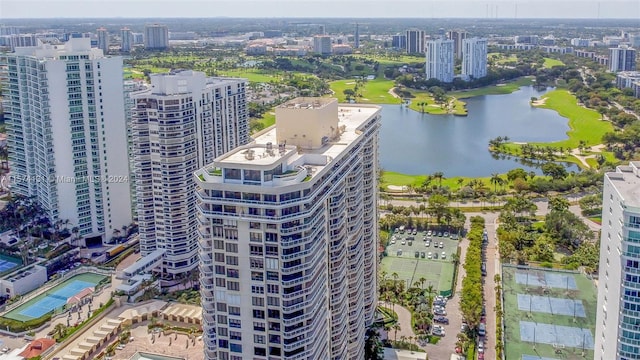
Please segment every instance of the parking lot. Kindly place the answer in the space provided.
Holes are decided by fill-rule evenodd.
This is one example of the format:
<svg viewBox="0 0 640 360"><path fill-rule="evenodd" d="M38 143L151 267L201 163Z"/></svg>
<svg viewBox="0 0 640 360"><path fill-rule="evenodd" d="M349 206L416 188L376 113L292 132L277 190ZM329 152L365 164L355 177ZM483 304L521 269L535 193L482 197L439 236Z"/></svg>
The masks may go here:
<svg viewBox="0 0 640 360"><path fill-rule="evenodd" d="M425 231L418 232L406 231L404 233L394 232L386 249L387 255L381 262L382 269L390 276L396 274L399 280L406 281L408 285L413 286L424 277L424 287L431 285L437 289L439 294L450 296L453 281L454 267L451 255L457 253L458 241L451 238L449 234L445 237L445 232L429 234Z"/></svg>
<svg viewBox="0 0 640 360"><path fill-rule="evenodd" d="M416 235L406 233L393 233L387 249L388 256L416 258L416 251L421 259L425 259L435 261L451 262L451 255L456 253L458 244L458 240L453 240L450 236L444 237L444 232L428 235L426 231L421 232L416 232ZM431 258L428 257L431 252ZM443 260L442 254L445 255Z"/></svg>

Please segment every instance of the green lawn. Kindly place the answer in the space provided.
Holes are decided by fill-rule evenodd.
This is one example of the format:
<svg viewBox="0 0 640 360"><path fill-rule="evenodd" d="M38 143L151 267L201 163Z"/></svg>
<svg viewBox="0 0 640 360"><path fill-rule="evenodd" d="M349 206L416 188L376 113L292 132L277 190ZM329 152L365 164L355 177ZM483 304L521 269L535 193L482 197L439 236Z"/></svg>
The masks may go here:
<svg viewBox="0 0 640 360"><path fill-rule="evenodd" d="M495 59L495 63L498 64L502 64L510 62L517 62L517 55L513 54L512 54L506 57L503 57L501 53L489 53L488 56L489 59Z"/></svg>
<svg viewBox="0 0 640 360"><path fill-rule="evenodd" d="M588 146L596 145L602 143L602 136L607 132L614 131L610 122L601 120L601 116L597 111L578 106L576 97L568 91L563 89L558 89L541 96L546 99L544 104L539 106L540 107L557 111L562 116L569 119L569 125L571 129L567 133L569 139L551 143L530 143L536 145L572 148L577 148L581 140L585 141Z"/></svg>
<svg viewBox="0 0 640 360"><path fill-rule="evenodd" d="M387 185L406 186L411 186L418 187L423 183L427 176L428 175L411 175L388 171L384 171L383 174L380 185L386 187ZM445 177L442 181L442 187L447 186L453 191L455 191L461 187L459 180L462 179L462 186L466 186L471 179L476 179L481 181L493 191L494 187L490 182L490 177L470 178L472 177L459 177L447 178L445 173ZM435 179L431 181L431 185L438 185L438 180ZM503 180L507 178L502 175Z"/></svg>
<svg viewBox="0 0 640 360"><path fill-rule="evenodd" d="M402 101L389 94L389 90L395 86L393 80L377 79L366 81L364 88L358 91L363 95L357 99L358 103L392 104L398 104ZM355 86L355 79L349 79L345 80L331 81L330 86L334 93L332 96L338 98L339 102L345 102L346 97L343 92L346 89L353 89Z"/></svg>
<svg viewBox="0 0 640 360"><path fill-rule="evenodd" d="M484 95L509 94L519 89L520 87L532 85L534 79L527 77L522 77L513 81L503 84L496 85L479 88L475 89L452 92L448 93L447 95L453 96L459 99L467 98Z"/></svg>
<svg viewBox="0 0 640 360"><path fill-rule="evenodd" d="M218 74L220 76L230 77L245 78L252 82L262 82L266 83L272 80L276 81L281 79L281 72L271 71L266 71L258 69L235 69L233 70L227 70L219 71Z"/></svg>
<svg viewBox="0 0 640 360"><path fill-rule="evenodd" d="M562 66L566 65L561 61L556 59L548 58L545 57L544 60L543 67L546 68L551 68L555 66Z"/></svg>
<svg viewBox="0 0 640 360"><path fill-rule="evenodd" d="M259 128L261 129L265 129L275 124L275 113L273 109L272 110L264 113L260 119L251 119L252 122L257 122L262 124L263 125Z"/></svg>

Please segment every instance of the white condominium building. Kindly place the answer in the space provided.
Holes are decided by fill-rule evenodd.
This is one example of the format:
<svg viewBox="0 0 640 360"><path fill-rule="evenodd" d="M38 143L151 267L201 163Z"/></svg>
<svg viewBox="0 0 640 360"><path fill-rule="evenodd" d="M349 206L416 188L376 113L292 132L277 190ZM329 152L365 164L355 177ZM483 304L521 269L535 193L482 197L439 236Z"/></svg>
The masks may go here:
<svg viewBox="0 0 640 360"><path fill-rule="evenodd" d="M437 39L433 40L427 41L426 46L426 78L430 79L434 78L443 82L452 82L454 77L454 40L449 40Z"/></svg>
<svg viewBox="0 0 640 360"><path fill-rule="evenodd" d="M246 80L227 78L207 78L203 72L183 71L169 74L155 74L151 76L151 88L134 94L135 108L132 115L133 131L134 164L136 176L136 197L141 253L144 257L157 249L165 249L163 279L169 280L196 268L198 263L197 222L196 215L194 170L212 162L217 157L249 141L248 130L248 112L246 102Z"/></svg>
<svg viewBox="0 0 640 360"><path fill-rule="evenodd" d="M133 35L132 31L128 28L127 29L126 27L121 29L120 33L121 39L121 52L125 52L126 53L131 51L133 42Z"/></svg>
<svg viewBox="0 0 640 360"><path fill-rule="evenodd" d="M109 49L109 34L107 29L103 27L97 29L96 33L98 42L97 47L101 50L102 50L104 54L107 54Z"/></svg>
<svg viewBox="0 0 640 360"><path fill-rule="evenodd" d="M640 162L632 162L627 166L618 166L615 172L605 173L603 196L601 241L600 246L600 260L596 326L594 360L623 360L638 359L640 352L640 291L639 287L640 277Z"/></svg>
<svg viewBox="0 0 640 360"><path fill-rule="evenodd" d="M626 71L636 71L636 50L625 45L621 45L616 48L609 48L609 71L613 72Z"/></svg>
<svg viewBox="0 0 640 360"><path fill-rule="evenodd" d="M78 226L82 237L112 237L113 231L131 223L127 150L127 140L123 92L122 61L121 57L104 57L102 50L91 48L90 38L73 38L63 45L39 45L35 47L16 48L15 53L5 55L3 60L7 65L3 104L7 123L12 192L25 196L34 196L53 222L59 219L69 220L73 226Z"/></svg>
<svg viewBox="0 0 640 360"><path fill-rule="evenodd" d="M166 25L158 24L149 24L145 26L144 43L145 49L150 50L166 50L169 46L169 41L168 28Z"/></svg>
<svg viewBox="0 0 640 360"><path fill-rule="evenodd" d="M332 52L332 48L331 37L326 35L322 35L318 36L314 36L313 38L313 42L314 52L318 54L325 55L330 55Z"/></svg>
<svg viewBox="0 0 640 360"><path fill-rule="evenodd" d="M463 77L477 79L487 76L487 39L475 38L469 38L462 40L463 50L462 73Z"/></svg>
<svg viewBox="0 0 640 360"><path fill-rule="evenodd" d="M376 285L377 250L377 207L378 133L380 125L380 107L373 105L338 105L336 98L296 98L276 108L276 125L264 132L251 143L219 157L211 164L197 171L201 267L200 272L205 348L205 359L364 359L365 328L372 323L377 300Z"/></svg>

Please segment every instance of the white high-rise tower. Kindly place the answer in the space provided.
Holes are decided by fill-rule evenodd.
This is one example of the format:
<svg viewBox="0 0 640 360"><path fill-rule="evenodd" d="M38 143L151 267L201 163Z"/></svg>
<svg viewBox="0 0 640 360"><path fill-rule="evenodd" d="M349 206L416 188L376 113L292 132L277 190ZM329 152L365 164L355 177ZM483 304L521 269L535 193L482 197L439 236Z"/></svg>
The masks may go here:
<svg viewBox="0 0 640 360"><path fill-rule="evenodd" d="M121 57L104 57L101 49L91 48L90 38L73 38L63 45L40 44L34 47L16 48L15 53L5 55L4 61L7 65L7 75L4 87L4 110L7 123L10 163L12 178L11 191L19 195L35 197L53 223L59 219L68 220L80 230L79 234L84 238L98 237L104 239L112 236L113 232L131 223L128 158L123 91L122 62Z"/></svg>
<svg viewBox="0 0 640 360"><path fill-rule="evenodd" d="M477 79L487 76L487 40L478 38L469 38L463 40L462 43L463 50L462 73L463 77Z"/></svg>
<svg viewBox="0 0 640 360"><path fill-rule="evenodd" d="M183 71L176 73L151 75L151 89L131 94L136 104L132 116L133 129L134 163L136 178L136 197L141 253L144 257L158 249L165 249L163 272L163 278L170 282L177 276L196 268L198 264L197 244L196 196L193 172L228 151L248 142L248 111L246 103L246 80L227 78L207 78L203 72Z"/></svg>
<svg viewBox="0 0 640 360"><path fill-rule="evenodd" d="M443 82L452 82L454 75L454 40L449 40L437 39L433 40L427 41L426 46L426 78L430 79L434 78Z"/></svg>
<svg viewBox="0 0 640 360"><path fill-rule="evenodd" d="M378 133L380 125L380 107L373 105L338 105L336 98L298 98L276 107L276 125L256 138L254 142L218 157L214 162L196 172L201 256L200 274L206 359L364 359L365 330L373 321L377 302L376 279L377 255L377 207Z"/></svg>
<svg viewBox="0 0 640 360"><path fill-rule="evenodd" d="M638 287L640 280L640 199L640 162L632 162L627 166L618 166L615 172L605 173L603 193L602 221L596 326L594 356L594 360L622 360L638 358L640 347L637 340L640 336L640 294Z"/></svg>

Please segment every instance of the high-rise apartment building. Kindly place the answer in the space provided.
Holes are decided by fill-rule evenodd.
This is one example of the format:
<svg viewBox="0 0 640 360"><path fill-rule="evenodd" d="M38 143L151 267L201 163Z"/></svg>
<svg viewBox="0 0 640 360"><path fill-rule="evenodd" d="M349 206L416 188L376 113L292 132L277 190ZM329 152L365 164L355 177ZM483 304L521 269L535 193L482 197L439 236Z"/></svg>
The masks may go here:
<svg viewBox="0 0 640 360"><path fill-rule="evenodd" d="M331 37L327 35L322 35L318 36L314 36L313 39L313 44L314 52L318 54L325 55L329 55L333 52L332 51Z"/></svg>
<svg viewBox="0 0 640 360"><path fill-rule="evenodd" d="M426 45L426 78L429 79L435 78L443 82L452 82L454 77L454 40L449 40L437 39L428 41Z"/></svg>
<svg viewBox="0 0 640 360"><path fill-rule="evenodd" d="M487 39L475 38L469 38L462 41L463 47L462 76L466 78L478 79L487 76Z"/></svg>
<svg viewBox="0 0 640 360"><path fill-rule="evenodd" d="M164 50L169 47L169 43L168 26L161 24L145 24L144 45L146 50Z"/></svg>
<svg viewBox="0 0 640 360"><path fill-rule="evenodd" d="M218 158L211 164L197 171L201 267L200 272L205 350L205 359L364 359L365 329L372 323L377 300L376 287L377 245L377 205L378 132L380 125L380 107L373 105L338 105L336 98L298 98L276 107L276 125L248 144Z"/></svg>
<svg viewBox="0 0 640 360"><path fill-rule="evenodd" d="M625 45L621 45L616 48L609 48L609 71L613 72L626 71L636 71L636 50Z"/></svg>
<svg viewBox="0 0 640 360"><path fill-rule="evenodd" d="M468 33L463 30L449 30L446 34L448 40L454 40L454 54L456 59L462 58L463 54L463 48L464 40L468 38Z"/></svg>
<svg viewBox="0 0 640 360"><path fill-rule="evenodd" d="M632 162L627 166L618 166L615 172L606 173L604 179L601 234L599 275L594 360L618 360L637 359L640 352L640 345L637 340L640 336L640 317L639 313L640 295L638 288L640 272L640 196L640 162Z"/></svg>
<svg viewBox="0 0 640 360"><path fill-rule="evenodd" d="M168 285L176 276L195 269L198 264L198 254L195 183L193 173L219 156L249 141L248 126L248 111L246 103L246 83L245 79L219 78L207 78L203 72L182 71L175 73L151 75L151 89L133 94L135 106L132 116L133 130L134 164L136 176L136 197L141 253L143 257L158 249L164 249L163 278Z"/></svg>
<svg viewBox="0 0 640 360"><path fill-rule="evenodd" d="M104 54L107 54L109 49L109 34L107 29L103 27L97 29L96 33L98 42L97 43L97 47L102 50Z"/></svg>
<svg viewBox="0 0 640 360"><path fill-rule="evenodd" d="M34 47L16 48L16 52L3 56L7 67L7 77L4 86L4 108L8 131L9 157L12 175L12 193L34 197L43 208L52 222L63 219L78 227L82 237L95 239L109 237L117 230L131 223L126 130L123 93L122 62L121 57L105 57L100 49L91 48L90 38L73 38L63 45L40 44Z"/></svg>
<svg viewBox="0 0 640 360"><path fill-rule="evenodd" d="M120 33L121 39L121 52L127 53L131 51L133 42L133 34L131 30L126 27L121 29Z"/></svg>
<svg viewBox="0 0 640 360"><path fill-rule="evenodd" d="M410 54L415 54L419 53L421 54L425 52L425 38L426 36L425 31L421 30L414 29L406 30L406 52Z"/></svg>
<svg viewBox="0 0 640 360"><path fill-rule="evenodd" d="M392 36L392 47L399 49L406 49L406 34L397 34Z"/></svg>

